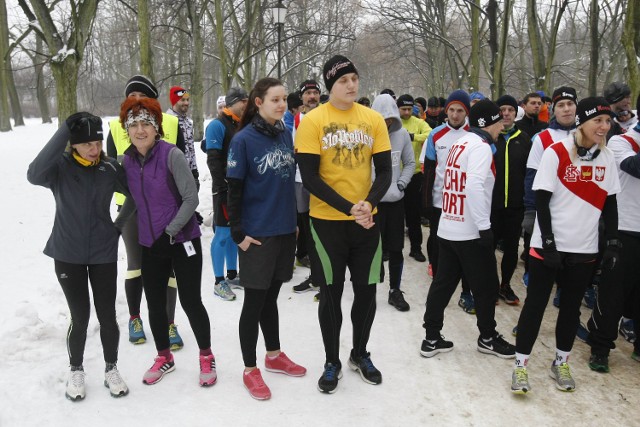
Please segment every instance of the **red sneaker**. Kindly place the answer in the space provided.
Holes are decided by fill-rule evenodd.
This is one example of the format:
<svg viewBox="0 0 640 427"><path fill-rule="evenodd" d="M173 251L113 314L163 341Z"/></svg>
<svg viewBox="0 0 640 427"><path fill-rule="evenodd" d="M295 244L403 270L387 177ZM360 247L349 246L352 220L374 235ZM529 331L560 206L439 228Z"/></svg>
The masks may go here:
<svg viewBox="0 0 640 427"><path fill-rule="evenodd" d="M427 272L429 277L432 278L433 278L433 273L432 264L430 263L429 262Z"/></svg>
<svg viewBox="0 0 640 427"><path fill-rule="evenodd" d="M264 382L259 369L257 368L251 371L243 373L243 382L250 394L254 399L261 400L265 400L270 399L271 395L270 389L268 387Z"/></svg>
<svg viewBox="0 0 640 427"><path fill-rule="evenodd" d="M306 372L306 368L299 365L290 360L284 352L280 352L278 356L274 358L270 358L269 356L265 356L265 368L267 371L286 374L287 375L297 377L304 376Z"/></svg>

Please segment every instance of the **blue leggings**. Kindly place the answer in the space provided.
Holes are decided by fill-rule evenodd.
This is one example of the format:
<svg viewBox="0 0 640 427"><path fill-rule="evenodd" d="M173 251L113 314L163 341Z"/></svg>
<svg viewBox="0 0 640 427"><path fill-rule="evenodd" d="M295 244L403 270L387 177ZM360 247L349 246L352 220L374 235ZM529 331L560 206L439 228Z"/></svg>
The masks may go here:
<svg viewBox="0 0 640 427"><path fill-rule="evenodd" d="M214 274L215 277L224 277L225 268L225 259L227 270L237 270L237 265L238 247L232 239L230 233L230 227L216 226L214 237L211 243L211 256Z"/></svg>

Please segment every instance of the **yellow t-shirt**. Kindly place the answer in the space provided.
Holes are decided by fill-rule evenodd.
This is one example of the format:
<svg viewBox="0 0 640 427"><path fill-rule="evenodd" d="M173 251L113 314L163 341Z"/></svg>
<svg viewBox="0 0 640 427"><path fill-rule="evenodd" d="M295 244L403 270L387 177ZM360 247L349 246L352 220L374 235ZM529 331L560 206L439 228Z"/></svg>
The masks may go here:
<svg viewBox="0 0 640 427"><path fill-rule="evenodd" d="M391 150L388 132L384 119L378 112L356 103L348 110L339 110L327 102L306 114L296 131L295 142L295 150L299 153L315 154L320 156L319 174L321 179L339 194L354 204L366 198L372 185L372 155ZM327 220L353 220L353 216L348 216L332 207L312 194L310 200L310 216Z"/></svg>

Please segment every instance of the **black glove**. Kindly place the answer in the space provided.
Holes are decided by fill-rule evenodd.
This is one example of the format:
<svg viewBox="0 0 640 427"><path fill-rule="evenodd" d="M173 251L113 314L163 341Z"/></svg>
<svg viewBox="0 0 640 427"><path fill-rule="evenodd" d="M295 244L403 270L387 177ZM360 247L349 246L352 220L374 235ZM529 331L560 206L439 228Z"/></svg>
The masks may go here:
<svg viewBox="0 0 640 427"><path fill-rule="evenodd" d="M165 232L153 243L150 249L153 254L163 256L170 256L171 250L171 236Z"/></svg>
<svg viewBox="0 0 640 427"><path fill-rule="evenodd" d="M491 229L486 229L488 230L480 230L479 233L480 237L478 241L479 245L492 251L494 250L494 240L493 233Z"/></svg>
<svg viewBox="0 0 640 427"><path fill-rule="evenodd" d="M607 245L603 255L602 264L603 267L609 270L614 270L620 257L619 252L622 247L622 243L617 239L607 239Z"/></svg>
<svg viewBox="0 0 640 427"><path fill-rule="evenodd" d="M201 214L197 211L196 210L194 214L195 214L198 225L202 225L203 223L203 218Z"/></svg>
<svg viewBox="0 0 640 427"><path fill-rule="evenodd" d="M65 122L70 131L72 131L81 123L88 120L88 121L95 122L99 121L101 125L102 122L100 118L91 114L87 112L76 112L67 118Z"/></svg>
<svg viewBox="0 0 640 427"><path fill-rule="evenodd" d="M410 136L411 141L414 141L414 136L416 136L412 133L409 134Z"/></svg>
<svg viewBox="0 0 640 427"><path fill-rule="evenodd" d="M560 254L557 250L553 233L551 234L541 236L542 240L543 251L543 261L544 265L550 268L558 270L562 268L562 259Z"/></svg>

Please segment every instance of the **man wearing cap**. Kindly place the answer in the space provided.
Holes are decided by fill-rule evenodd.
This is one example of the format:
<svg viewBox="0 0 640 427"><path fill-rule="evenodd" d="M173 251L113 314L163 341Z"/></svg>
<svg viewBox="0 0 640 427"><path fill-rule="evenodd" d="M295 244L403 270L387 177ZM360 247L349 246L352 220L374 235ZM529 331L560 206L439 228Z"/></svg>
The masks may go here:
<svg viewBox="0 0 640 427"><path fill-rule="evenodd" d="M528 256L529 244L535 220L535 194L532 188L533 182L544 151L552 144L565 138L575 129L576 108L578 100L575 88L562 86L554 90L552 98L552 110L554 117L547 128L532 137L532 146L527 160L525 182L524 206L525 210L522 226L524 230L525 266L525 273L523 279L526 287L528 283ZM524 121L517 121L517 126Z"/></svg>
<svg viewBox="0 0 640 427"><path fill-rule="evenodd" d="M215 114L219 115L221 114L225 106L225 96L219 96L216 103L217 107L217 113Z"/></svg>
<svg viewBox="0 0 640 427"><path fill-rule="evenodd" d="M297 217L298 232L296 248L296 266L311 268L308 248L312 243L309 222L310 198L309 192L303 185L299 167L300 166L296 166L295 184ZM294 118L293 136L295 140L296 131L301 121L305 115L320 105L320 86L316 80L310 79L300 83L298 95L302 102L302 108ZM319 289L313 283L311 273L302 282L292 288L295 293L301 293ZM319 301L319 291L314 297L314 301Z"/></svg>
<svg viewBox="0 0 640 427"><path fill-rule="evenodd" d="M190 104L190 95L187 90L179 86L172 86L169 92L169 96L172 107L167 109L166 113L173 116L178 117L179 125L182 131L185 143L185 156L195 180L197 189L200 188L199 176L194 145L193 134L193 123L187 115Z"/></svg>
<svg viewBox="0 0 640 427"><path fill-rule="evenodd" d="M512 289L510 283L518 261L518 250L521 231L521 225L524 214L524 185L527 161L531 147L531 139L527 134L518 129L514 122L518 106L515 98L509 95L503 95L495 102L500 109L504 128L496 140L496 152L494 156L496 175L492 201L491 218L491 224L495 242L502 240L503 255L501 265L501 282L498 294L508 305L519 305L519 299Z"/></svg>
<svg viewBox="0 0 640 427"><path fill-rule="evenodd" d="M442 210L442 200L445 172L449 150L455 142L466 134L469 129L467 118L470 108L470 98L465 90L456 90L449 95L445 108L447 119L445 123L437 127L432 131L423 147L424 153L421 157L421 161L424 162L424 203L429 213L429 224L430 232L427 241L427 250L432 278L436 275L438 269L439 245L437 237L440 218ZM462 285L462 291L458 304L464 311L470 314L475 314L475 304L467 281L463 278Z"/></svg>
<svg viewBox="0 0 640 427"><path fill-rule="evenodd" d="M524 110L524 114L523 118L515 122L518 128L533 138L535 135L548 127L548 123L540 120L539 115L543 104L542 97L538 92L532 92L525 96L522 102L522 106Z"/></svg>
<svg viewBox="0 0 640 427"><path fill-rule="evenodd" d="M421 348L421 356L432 357L439 353L452 351L453 343L444 339L441 334L444 323L444 312L462 276L467 279L475 298L476 306L477 325L480 332L477 342L478 351L504 358L515 357L515 348L496 331L495 312L498 279L490 215L492 191L495 178L491 145L503 129L499 107L486 98L471 107L469 117L470 130L453 144L447 156L442 197L442 214L438 230L439 248L439 267L428 292L423 326L426 332Z"/></svg>
<svg viewBox="0 0 640 427"><path fill-rule="evenodd" d="M410 182L404 190L405 219L410 242L410 251L409 256L414 258L417 262L425 262L426 258L421 249L423 240L420 214L422 197L422 186L423 176L420 161L420 155L423 145L432 129L426 122L412 115L414 100L412 96L408 94L402 94L396 101L400 114L402 125L410 135L414 152L416 165L413 176Z"/></svg>
<svg viewBox="0 0 640 427"><path fill-rule="evenodd" d="M640 328L640 282L636 273L640 252L640 127L638 124L621 135L616 135L609 139L607 146L613 153L617 164L621 190L617 198L619 239L622 245L618 268L613 270L603 269L597 294L597 310L593 310L587 325L589 330L587 342L591 347L589 366L592 370L600 372L609 372L608 356L611 349L615 349L615 341L618 336L618 327L625 338L635 345L631 357L640 363Z"/></svg>
<svg viewBox="0 0 640 427"><path fill-rule="evenodd" d="M631 90L627 84L620 82L613 82L604 88L604 98L611 106L612 110L616 116L607 137L609 140L612 136L621 134L634 127L638 120L636 114L632 111L631 102Z"/></svg>
<svg viewBox="0 0 640 427"><path fill-rule="evenodd" d="M302 105L302 101L299 96L298 92L290 92L287 97L287 110L283 117L283 121L285 125L290 132L293 132L294 126L294 118L297 113L301 110Z"/></svg>
<svg viewBox="0 0 640 427"><path fill-rule="evenodd" d="M332 394L338 385L342 367L339 354L342 318L341 301L348 266L354 294L351 316L353 327L353 346L349 358L349 366L359 372L364 381L371 384L379 384L383 381L380 371L373 365L367 346L376 309L376 284L380 277L382 254L379 229L375 221L376 207L388 189L391 179L391 146L385 121L379 113L355 102L358 96L359 76L355 65L346 57L337 54L324 64L323 71L325 86L329 93L329 101L308 113L300 123L295 139L296 159L299 165L304 185L311 193L310 208L310 222L314 243L309 249L313 284L320 286L319 320L325 349L325 362L324 371L318 382L319 391ZM372 162L375 167L375 179L372 179Z"/></svg>
<svg viewBox="0 0 640 427"><path fill-rule="evenodd" d="M441 113L443 110L440 105L440 101L438 97L430 97L427 102L426 115L425 120L430 127L434 129L439 126L443 123L443 117ZM446 111L445 116L446 118Z"/></svg>
<svg viewBox="0 0 640 427"><path fill-rule="evenodd" d="M143 291L141 264L142 250L138 241L137 214L133 214L125 224L122 230L122 236L127 255L127 270L125 282L125 291L130 314L129 327L129 341L135 344L146 343L146 337L140 315L140 308ZM118 118L109 123L110 130L107 139L107 152L110 157L117 158L118 162L122 163L125 151L132 145L128 133L122 126ZM158 98L158 90L148 77L141 75L135 75L129 79L125 87L125 98ZM175 278L171 277L168 284L167 295L167 306L171 349L176 350L183 347L183 342L177 330L177 326L173 322L177 297L177 287ZM186 152L184 135L179 126L179 118L163 112L163 140L176 145L181 151ZM124 195L115 192L115 200L120 209L125 199Z"/></svg>
<svg viewBox="0 0 640 427"><path fill-rule="evenodd" d="M217 118L210 122L205 131L207 162L212 178L212 186L215 233L210 248L215 280L214 287L214 294L225 301L232 301L236 299L235 293L231 290L230 285L235 283L237 275L237 246L231 238L227 210L227 161L230 142L237 130L239 122L248 102L248 93L243 89L238 87L229 89L225 99L225 106ZM227 278L225 280L225 262L226 260Z"/></svg>

